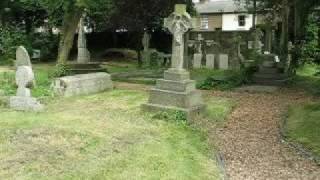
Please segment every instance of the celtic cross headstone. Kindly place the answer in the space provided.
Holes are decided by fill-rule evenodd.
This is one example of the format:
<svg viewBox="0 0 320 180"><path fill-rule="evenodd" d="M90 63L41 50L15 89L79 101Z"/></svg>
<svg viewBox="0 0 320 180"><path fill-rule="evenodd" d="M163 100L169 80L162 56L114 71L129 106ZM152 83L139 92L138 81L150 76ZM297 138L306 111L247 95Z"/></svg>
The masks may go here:
<svg viewBox="0 0 320 180"><path fill-rule="evenodd" d="M164 23L164 27L165 27L173 34L172 51L172 68L178 70L183 70L184 46L184 34L190 29L195 27L195 20L191 18L191 16L187 13L186 9L186 5L179 4L175 6L175 12L172 13L169 17L165 19Z"/></svg>

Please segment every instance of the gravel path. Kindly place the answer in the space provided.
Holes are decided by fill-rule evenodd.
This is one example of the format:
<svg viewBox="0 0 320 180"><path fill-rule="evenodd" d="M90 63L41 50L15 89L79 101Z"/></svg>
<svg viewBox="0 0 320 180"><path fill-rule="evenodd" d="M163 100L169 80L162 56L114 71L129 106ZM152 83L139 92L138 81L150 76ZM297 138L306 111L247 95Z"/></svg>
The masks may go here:
<svg viewBox="0 0 320 180"><path fill-rule="evenodd" d="M229 97L235 99L238 103L238 105L229 117L227 122L224 127L218 129L217 134L219 140L218 144L225 162L227 178L233 180L252 180L250 179L261 180L271 179L278 180L298 179L305 180L320 180L320 167L314 163L300 156L293 150L289 148L286 144L282 143L279 131L279 127L281 120L289 105L311 101L313 101L311 97L308 97L302 93L290 90L282 90L273 94L258 94L234 92L214 92L213 96Z"/></svg>

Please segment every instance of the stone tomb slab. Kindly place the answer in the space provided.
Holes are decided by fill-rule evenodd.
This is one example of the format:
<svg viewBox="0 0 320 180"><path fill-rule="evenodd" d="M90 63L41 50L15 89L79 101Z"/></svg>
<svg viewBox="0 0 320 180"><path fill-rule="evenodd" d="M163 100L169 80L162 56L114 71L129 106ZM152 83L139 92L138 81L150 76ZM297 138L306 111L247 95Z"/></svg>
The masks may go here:
<svg viewBox="0 0 320 180"><path fill-rule="evenodd" d="M113 82L111 81L111 77L109 74L101 72L101 73L82 74L80 75L61 77L63 78L57 78L53 84L53 88L56 95L67 97L81 95L87 95L105 91L106 90L113 89Z"/></svg>

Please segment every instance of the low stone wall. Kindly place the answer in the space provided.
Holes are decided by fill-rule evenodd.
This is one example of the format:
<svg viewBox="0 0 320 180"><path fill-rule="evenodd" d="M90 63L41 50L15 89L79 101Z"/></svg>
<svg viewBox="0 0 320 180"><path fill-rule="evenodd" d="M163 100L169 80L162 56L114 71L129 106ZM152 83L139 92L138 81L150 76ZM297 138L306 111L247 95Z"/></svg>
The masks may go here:
<svg viewBox="0 0 320 180"><path fill-rule="evenodd" d="M111 80L111 76L109 74L105 73L101 73L83 74L79 75L62 77L55 80L52 86L55 94L59 96L70 97L70 96L85 95L101 92L105 91L106 90L113 89L113 84Z"/></svg>

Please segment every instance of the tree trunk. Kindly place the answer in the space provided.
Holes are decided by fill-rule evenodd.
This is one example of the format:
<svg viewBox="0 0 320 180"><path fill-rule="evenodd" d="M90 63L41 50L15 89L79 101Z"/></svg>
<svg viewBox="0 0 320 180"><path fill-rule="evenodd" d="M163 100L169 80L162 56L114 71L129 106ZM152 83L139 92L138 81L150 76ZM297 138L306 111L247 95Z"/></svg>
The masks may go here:
<svg viewBox="0 0 320 180"><path fill-rule="evenodd" d="M256 24L257 10L257 0L253 0L253 7L254 5L253 10L253 20L252 21L253 29L256 29Z"/></svg>
<svg viewBox="0 0 320 180"><path fill-rule="evenodd" d="M289 12L290 8L289 7L288 0L282 0L282 16L281 14L282 22L281 34L280 43L280 54L284 61L285 60L286 62L288 54L288 50L289 30Z"/></svg>
<svg viewBox="0 0 320 180"><path fill-rule="evenodd" d="M271 53L272 51L273 36L272 31L272 26L268 26L266 27L266 31L265 46L265 51L267 51Z"/></svg>
<svg viewBox="0 0 320 180"><path fill-rule="evenodd" d="M75 34L79 24L82 13L83 12L82 9L76 8L75 9L68 11L67 10L65 16L64 14L63 25L60 40L58 57L57 62L59 64L65 64L67 61L69 57L70 52L73 45L74 37Z"/></svg>
<svg viewBox="0 0 320 180"><path fill-rule="evenodd" d="M2 12L0 12L0 27L3 27L3 19Z"/></svg>

